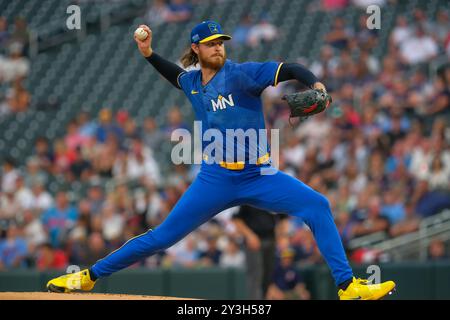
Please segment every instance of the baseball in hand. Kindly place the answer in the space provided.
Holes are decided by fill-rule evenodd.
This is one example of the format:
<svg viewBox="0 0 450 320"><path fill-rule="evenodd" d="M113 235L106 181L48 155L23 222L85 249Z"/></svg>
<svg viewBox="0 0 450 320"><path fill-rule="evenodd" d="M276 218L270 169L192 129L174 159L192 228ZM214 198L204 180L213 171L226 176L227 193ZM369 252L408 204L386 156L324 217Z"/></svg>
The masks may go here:
<svg viewBox="0 0 450 320"><path fill-rule="evenodd" d="M140 27L135 30L135 34L138 40L142 41L146 39L148 37L148 33L141 27Z"/></svg>

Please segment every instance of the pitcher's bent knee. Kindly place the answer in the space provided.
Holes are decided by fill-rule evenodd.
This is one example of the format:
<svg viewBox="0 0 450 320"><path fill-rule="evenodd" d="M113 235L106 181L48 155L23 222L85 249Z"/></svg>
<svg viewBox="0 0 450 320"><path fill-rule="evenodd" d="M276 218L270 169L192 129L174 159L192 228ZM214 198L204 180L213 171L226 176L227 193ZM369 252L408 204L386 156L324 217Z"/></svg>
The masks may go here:
<svg viewBox="0 0 450 320"><path fill-rule="evenodd" d="M331 206L329 201L326 196L325 196L322 194L317 192L317 205L321 208L328 211L331 211Z"/></svg>

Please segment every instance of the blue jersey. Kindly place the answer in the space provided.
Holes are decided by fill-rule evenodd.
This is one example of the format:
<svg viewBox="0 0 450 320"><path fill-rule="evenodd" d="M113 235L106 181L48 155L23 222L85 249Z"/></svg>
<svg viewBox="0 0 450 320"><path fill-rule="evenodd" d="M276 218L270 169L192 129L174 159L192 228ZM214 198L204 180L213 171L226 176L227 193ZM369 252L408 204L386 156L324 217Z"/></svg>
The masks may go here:
<svg viewBox="0 0 450 320"><path fill-rule="evenodd" d="M266 142L267 136L258 130L265 130L265 123L260 94L267 87L277 85L279 71L282 63L276 62L267 62L263 63L249 62L240 64L227 60L224 65L205 86L201 83L201 71L197 70L181 73L178 79L178 83L190 101L194 109L196 120L201 121L202 127L202 135L208 129L218 129L223 135L223 160L229 161L230 159L225 159L226 151L226 138L229 133L228 129L241 129L245 132L249 129L254 129L258 133L256 144L250 143L248 138L243 141L234 140L234 160L238 159L238 155L244 153L246 161L265 155L269 150ZM202 139L203 149L214 140L209 142Z"/></svg>

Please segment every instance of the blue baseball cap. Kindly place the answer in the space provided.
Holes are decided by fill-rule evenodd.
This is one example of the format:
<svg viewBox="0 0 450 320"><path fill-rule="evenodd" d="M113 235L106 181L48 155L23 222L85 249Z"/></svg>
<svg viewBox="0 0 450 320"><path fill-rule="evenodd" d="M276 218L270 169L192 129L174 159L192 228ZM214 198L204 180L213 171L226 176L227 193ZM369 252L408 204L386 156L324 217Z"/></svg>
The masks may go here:
<svg viewBox="0 0 450 320"><path fill-rule="evenodd" d="M214 21L204 21L194 27L191 32L191 43L202 43L219 38L226 40L230 40L232 37L223 33L220 24Z"/></svg>

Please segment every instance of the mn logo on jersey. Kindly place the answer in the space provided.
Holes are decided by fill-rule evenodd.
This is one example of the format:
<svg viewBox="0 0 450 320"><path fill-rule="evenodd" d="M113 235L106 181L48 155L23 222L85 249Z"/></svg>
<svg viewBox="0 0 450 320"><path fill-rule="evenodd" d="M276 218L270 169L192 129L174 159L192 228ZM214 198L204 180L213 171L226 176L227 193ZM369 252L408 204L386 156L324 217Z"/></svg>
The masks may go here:
<svg viewBox="0 0 450 320"><path fill-rule="evenodd" d="M221 110L226 109L227 105L230 106L234 106L234 102L233 99L232 94L229 94L228 98L226 98L221 95L219 95L217 101L211 100L212 105L213 109L214 112L218 110Z"/></svg>

